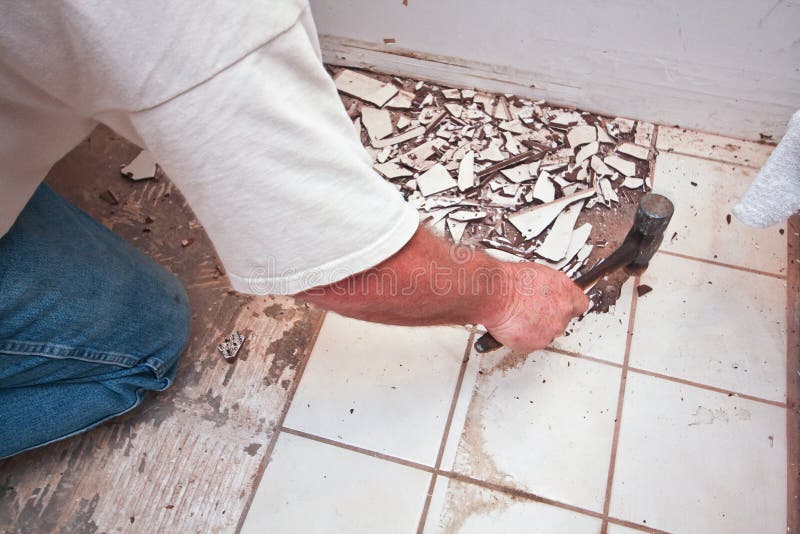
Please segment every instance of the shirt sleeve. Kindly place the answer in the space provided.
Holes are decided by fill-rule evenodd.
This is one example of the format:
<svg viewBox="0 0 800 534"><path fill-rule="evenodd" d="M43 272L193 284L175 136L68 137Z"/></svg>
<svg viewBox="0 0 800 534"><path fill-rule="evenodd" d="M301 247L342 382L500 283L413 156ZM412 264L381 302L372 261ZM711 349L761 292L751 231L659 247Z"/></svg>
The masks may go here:
<svg viewBox="0 0 800 534"><path fill-rule="evenodd" d="M416 210L405 202L397 190L377 175L320 59L318 41L308 11L292 28L200 85L152 109L131 113L128 119L132 128L185 196L213 242L235 290L255 294L291 294L335 282L383 262L406 244L420 223Z"/></svg>

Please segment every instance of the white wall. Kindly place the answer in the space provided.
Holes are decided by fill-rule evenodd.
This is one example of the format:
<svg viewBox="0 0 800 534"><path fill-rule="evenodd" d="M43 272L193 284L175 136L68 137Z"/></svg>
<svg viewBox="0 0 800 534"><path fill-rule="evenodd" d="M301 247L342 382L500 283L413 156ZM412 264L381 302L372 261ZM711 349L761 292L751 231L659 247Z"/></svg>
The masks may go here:
<svg viewBox="0 0 800 534"><path fill-rule="evenodd" d="M522 94L596 111L756 139L763 133L780 136L791 113L800 107L800 0L572 0L500 0L492 3L475 0L408 0L408 7L399 0L311 0L326 59L337 64L368 67L404 75L414 75L462 86ZM394 38L397 44L383 45L383 38Z"/></svg>

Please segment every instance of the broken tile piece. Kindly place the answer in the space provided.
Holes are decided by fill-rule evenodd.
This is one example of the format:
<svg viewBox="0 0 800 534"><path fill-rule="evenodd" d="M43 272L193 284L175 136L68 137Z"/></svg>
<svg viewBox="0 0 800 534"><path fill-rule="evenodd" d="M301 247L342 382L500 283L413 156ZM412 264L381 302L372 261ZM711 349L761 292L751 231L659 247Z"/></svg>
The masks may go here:
<svg viewBox="0 0 800 534"><path fill-rule="evenodd" d="M130 163L121 168L121 174L134 181L154 178L156 173L156 163L149 151L143 149Z"/></svg>
<svg viewBox="0 0 800 534"><path fill-rule="evenodd" d="M405 142L425 133L425 126L418 126L418 127L396 136L391 137L378 140L372 143L372 146L376 148L380 148Z"/></svg>
<svg viewBox="0 0 800 534"><path fill-rule="evenodd" d="M633 129L635 125L635 121L630 119L623 118L617 117L612 121L617 127L620 133L625 134L630 133Z"/></svg>
<svg viewBox="0 0 800 534"><path fill-rule="evenodd" d="M498 125L499 128L503 130L522 135L523 134L531 133L531 129L526 127L519 119L508 121L501 121Z"/></svg>
<svg viewBox="0 0 800 534"><path fill-rule="evenodd" d="M594 246L586 243L591 232L592 226L590 223L585 223L572 232L569 245L563 258L559 261L555 263L542 258L535 260L539 263L545 264L554 269L559 270L563 269L571 260L577 256L579 264L583 262L588 256Z"/></svg>
<svg viewBox="0 0 800 534"><path fill-rule="evenodd" d="M397 94L387 102L386 101L385 107L400 109L410 109L413 103L414 94L403 90L399 90Z"/></svg>
<svg viewBox="0 0 800 534"><path fill-rule="evenodd" d="M237 355L245 340L245 337L238 331L234 330L231 334L224 339L222 343L219 344L217 348L227 362L231 363L236 359Z"/></svg>
<svg viewBox="0 0 800 534"><path fill-rule="evenodd" d="M608 134L606 130L602 126L598 124L596 127L597 133L597 139L599 143L604 144L614 144L615 142Z"/></svg>
<svg viewBox="0 0 800 534"><path fill-rule="evenodd" d="M555 187L551 181L549 173L547 171L543 171L536 180L533 190L533 197L546 203L554 201L555 196Z"/></svg>
<svg viewBox="0 0 800 534"><path fill-rule="evenodd" d="M334 79L335 84L337 89L345 93L367 101L381 107L398 92L398 88L391 84L385 84L380 81L357 72L347 69L343 69Z"/></svg>
<svg viewBox="0 0 800 534"><path fill-rule="evenodd" d="M362 107L361 112L362 124L366 129L369 137L372 144L392 133L391 115L387 110L377 109L369 107Z"/></svg>
<svg viewBox="0 0 800 534"><path fill-rule="evenodd" d="M515 155L520 155L520 146L514 137L510 132L502 132L503 135L506 141L505 144L505 148L510 154Z"/></svg>
<svg viewBox="0 0 800 534"><path fill-rule="evenodd" d="M526 239L531 239L537 237L566 207L575 202L592 197L596 194L595 190L591 188L571 195L562 197L549 203L535 206L515 213L507 216L508 221L521 232Z"/></svg>
<svg viewBox="0 0 800 534"><path fill-rule="evenodd" d="M401 130L408 126L411 122L409 118L404 115L400 115L397 121L396 126L398 130Z"/></svg>
<svg viewBox="0 0 800 534"><path fill-rule="evenodd" d="M448 216L447 221L447 227L449 231L454 243L458 243L460 242L468 223L455 220Z"/></svg>
<svg viewBox="0 0 800 534"><path fill-rule="evenodd" d="M505 251L493 248L487 248L483 251L490 256L500 261L513 263L526 261L525 257L521 257Z"/></svg>
<svg viewBox="0 0 800 534"><path fill-rule="evenodd" d="M649 155L649 151L650 151L648 146L641 146L636 144L630 143L623 143L616 148L617 151L623 154L625 154L641 160L647 160Z"/></svg>
<svg viewBox="0 0 800 534"><path fill-rule="evenodd" d="M483 160L498 162L503 161L505 157L496 145L492 144L490 146L483 150L478 153L478 159Z"/></svg>
<svg viewBox="0 0 800 534"><path fill-rule="evenodd" d="M651 145L654 132L654 124L645 122L639 121L636 124L636 130L634 139L634 143L644 146L648 147Z"/></svg>
<svg viewBox="0 0 800 534"><path fill-rule="evenodd" d="M427 196L457 187L457 183L443 165L437 163L424 173L417 178L417 185L419 190L423 196Z"/></svg>
<svg viewBox="0 0 800 534"><path fill-rule="evenodd" d="M584 203L583 201L579 201L566 208L558 216L548 234L540 246L535 249L536 254L549 260L556 262L562 260L565 256L569 247L574 228Z"/></svg>
<svg viewBox="0 0 800 534"><path fill-rule="evenodd" d="M615 169L626 176L633 176L636 171L636 165L632 162L615 155L605 157L603 162L612 168Z"/></svg>
<svg viewBox="0 0 800 534"><path fill-rule="evenodd" d="M598 184L606 205L609 206L611 202L619 202L618 196L614 191L608 178L603 178L599 180Z"/></svg>
<svg viewBox="0 0 800 534"><path fill-rule="evenodd" d="M464 109L462 105L454 103L447 103L443 105L451 115L456 118L460 118Z"/></svg>
<svg viewBox="0 0 800 534"><path fill-rule="evenodd" d="M575 157L575 164L579 164L588 158L595 155L599 149L599 143L596 141L587 144L580 149Z"/></svg>
<svg viewBox="0 0 800 534"><path fill-rule="evenodd" d="M458 180L457 182L458 188L462 192L474 186L475 184L474 159L475 155L473 151L469 150L458 165Z"/></svg>
<svg viewBox="0 0 800 534"><path fill-rule="evenodd" d="M461 98L461 92L457 89L444 89L443 88L442 93L445 98L449 100L457 100Z"/></svg>
<svg viewBox="0 0 800 534"><path fill-rule="evenodd" d="M395 178L409 176L413 176L413 171L395 163L390 161L390 162L376 164L372 167L385 177L390 179Z"/></svg>
<svg viewBox="0 0 800 534"><path fill-rule="evenodd" d="M598 176L609 176L614 174L614 171L607 166L600 158L596 156L592 156L591 161L591 166L592 168Z"/></svg>
<svg viewBox="0 0 800 534"><path fill-rule="evenodd" d="M568 132L567 137L569 144L573 149L585 144L590 143L597 140L597 130L595 126L578 126L573 128Z"/></svg>
<svg viewBox="0 0 800 534"><path fill-rule="evenodd" d="M486 217L487 213L486 211L459 210L452 213L448 216L452 219L461 222L467 222L476 220L480 220Z"/></svg>
<svg viewBox="0 0 800 534"><path fill-rule="evenodd" d="M530 169L529 164L523 162L523 164L501 170L500 173L513 183L518 184L533 179L530 173Z"/></svg>
<svg viewBox="0 0 800 534"><path fill-rule="evenodd" d="M644 184L644 180L640 178L626 177L620 186L631 189L635 189L640 188Z"/></svg>

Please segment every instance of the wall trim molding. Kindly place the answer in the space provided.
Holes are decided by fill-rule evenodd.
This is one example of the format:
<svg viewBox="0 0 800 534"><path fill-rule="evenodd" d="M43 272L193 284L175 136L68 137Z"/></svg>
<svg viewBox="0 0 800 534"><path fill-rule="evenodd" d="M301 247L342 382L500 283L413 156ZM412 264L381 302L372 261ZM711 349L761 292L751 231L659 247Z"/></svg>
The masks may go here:
<svg viewBox="0 0 800 534"><path fill-rule="evenodd" d="M591 81L555 80L547 73L539 73L452 57L429 54L399 47L328 35L319 35L324 61L331 64L359 68L428 80L437 83L499 93L510 93L533 99L542 99L554 104L577 108L606 115L621 116L655 123L682 127L746 139L759 140L762 134L771 135L776 142L784 131L788 119L795 110L791 105L766 101L766 94L763 100L742 99L712 92L691 90L688 86L668 87L634 79L615 79L599 76L589 77ZM618 66L627 60L623 56L614 59ZM632 58L631 70L638 66Z"/></svg>

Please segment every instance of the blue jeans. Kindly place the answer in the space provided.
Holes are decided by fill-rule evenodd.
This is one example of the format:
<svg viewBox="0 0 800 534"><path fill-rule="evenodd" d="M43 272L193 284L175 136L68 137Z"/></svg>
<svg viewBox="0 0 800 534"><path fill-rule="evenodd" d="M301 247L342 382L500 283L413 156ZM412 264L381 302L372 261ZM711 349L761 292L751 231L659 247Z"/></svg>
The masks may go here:
<svg viewBox="0 0 800 534"><path fill-rule="evenodd" d="M170 273L49 188L42 184L8 233L0 238L0 459L77 434L136 407L148 391L162 391L172 383L179 357L188 342L190 315L187 296L181 283Z"/></svg>

